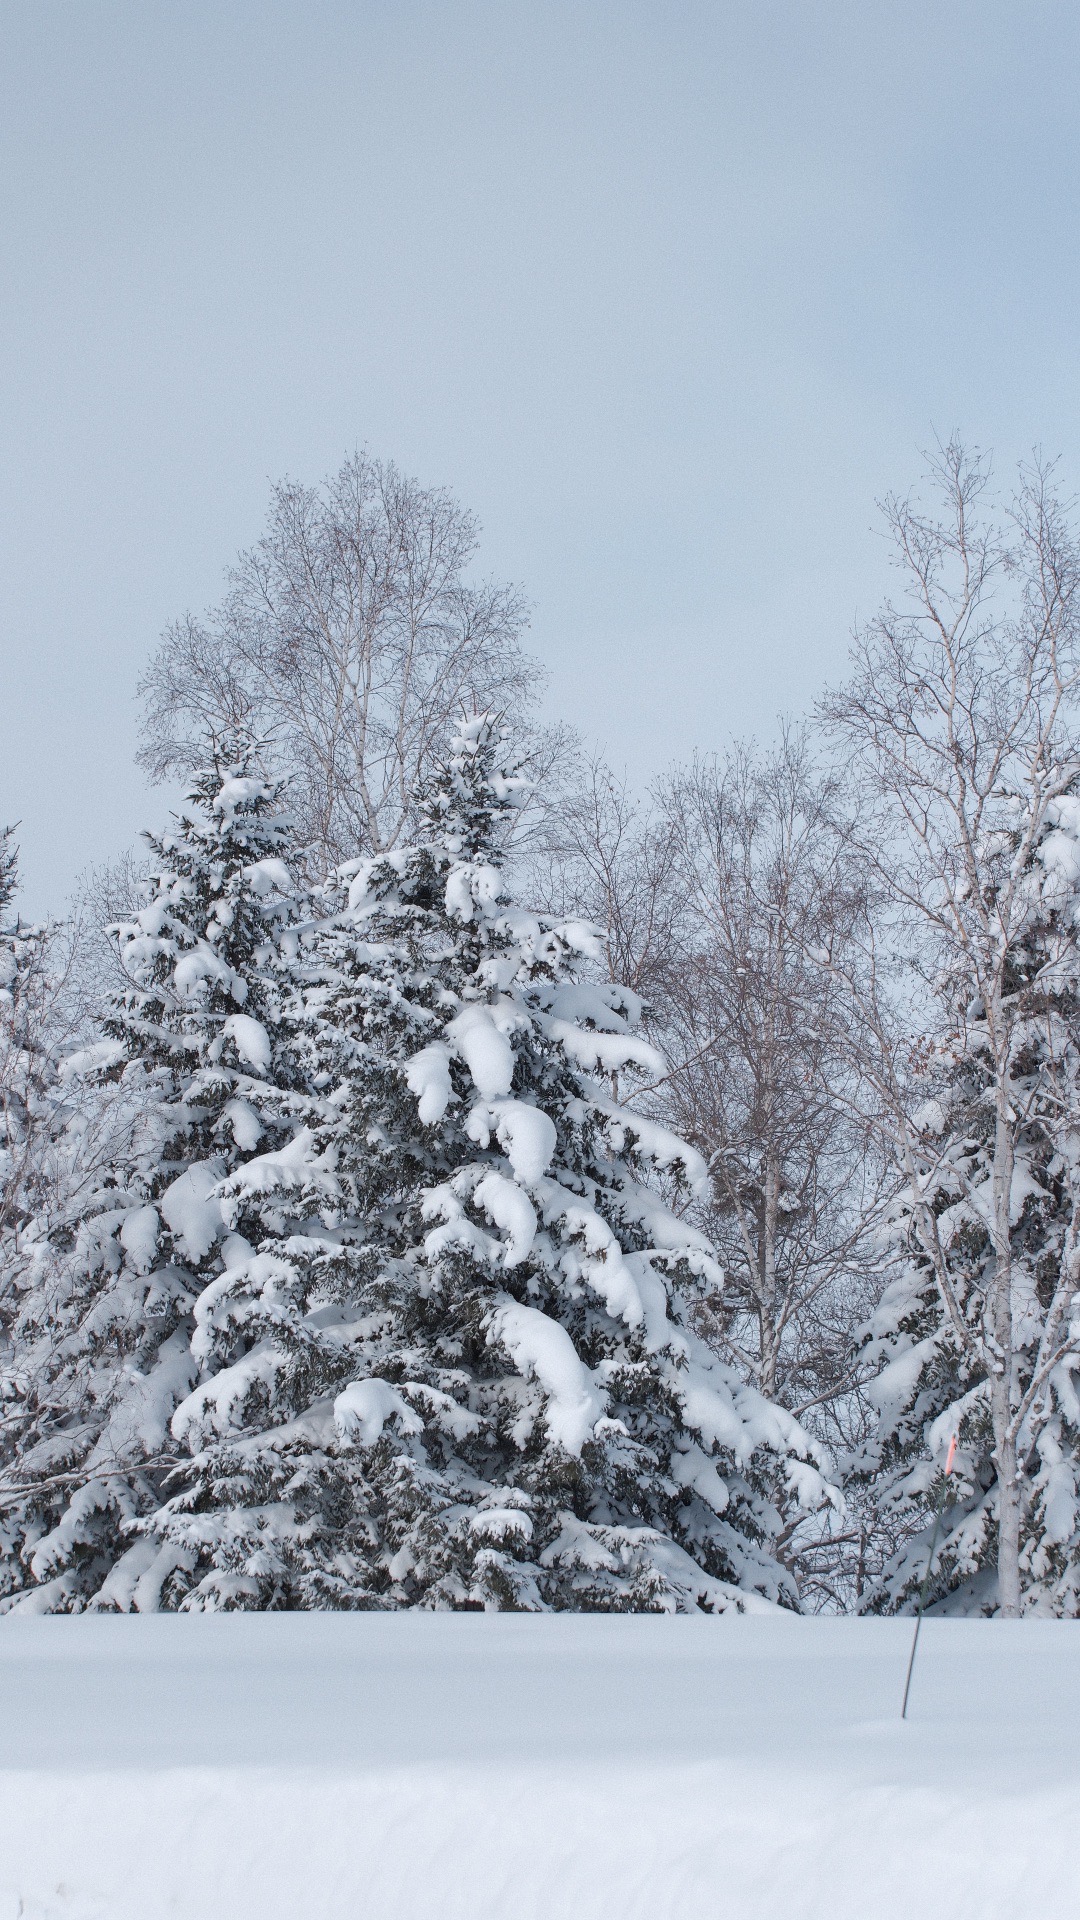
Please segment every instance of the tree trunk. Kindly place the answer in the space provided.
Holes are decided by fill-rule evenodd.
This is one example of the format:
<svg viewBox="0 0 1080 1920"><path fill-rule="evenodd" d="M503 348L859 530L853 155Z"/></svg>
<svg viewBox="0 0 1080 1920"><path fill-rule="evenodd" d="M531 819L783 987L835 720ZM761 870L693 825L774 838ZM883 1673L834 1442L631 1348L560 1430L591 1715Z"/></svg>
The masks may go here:
<svg viewBox="0 0 1080 1920"><path fill-rule="evenodd" d="M991 1391L991 1403L998 1485L998 1601L1001 1617L1018 1618L1020 1614L1019 1546L1020 1542L1020 1492L1015 1435L1011 1434L1014 1361L1013 1347L1011 1201L1015 1156L1015 1123L1007 1058L997 1080L995 1146L992 1180L993 1206L992 1234L995 1254L991 1321L995 1351ZM1001 1035L1006 1029L998 993L993 1004L995 1034Z"/></svg>
<svg viewBox="0 0 1080 1920"><path fill-rule="evenodd" d="M762 1392L770 1399L775 1398L779 1351L777 1324L776 1249L780 1184L780 1172L776 1154L767 1152L763 1199L759 1279L762 1327L760 1380Z"/></svg>
<svg viewBox="0 0 1080 1920"><path fill-rule="evenodd" d="M997 1450L999 1535L998 1542L998 1599L1000 1616L1006 1618L1020 1618L1020 1585L1019 1562L1021 1501L1015 1441L1006 1437ZM1008 1423L1007 1388L1003 1392L1005 1419ZM994 1387L995 1403L997 1398L998 1383L995 1379ZM995 1426L997 1426L997 1408L995 1404Z"/></svg>

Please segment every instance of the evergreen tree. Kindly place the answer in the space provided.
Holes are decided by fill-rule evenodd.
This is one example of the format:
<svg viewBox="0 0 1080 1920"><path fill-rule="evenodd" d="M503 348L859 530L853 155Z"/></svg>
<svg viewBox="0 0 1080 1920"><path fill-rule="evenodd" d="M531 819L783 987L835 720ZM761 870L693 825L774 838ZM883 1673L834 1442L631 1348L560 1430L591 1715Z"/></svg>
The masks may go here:
<svg viewBox="0 0 1080 1920"><path fill-rule="evenodd" d="M278 789L263 778L251 742L236 734L219 743L170 833L148 840L155 864L145 909L115 932L131 986L110 1008L99 1043L65 1063L68 1081L82 1080L82 1106L107 1089L109 1146L82 1180L66 1217L52 1221L20 1276L21 1297L12 1321L12 1375L0 1489L0 1594L41 1611L149 1603L163 1572L146 1540L131 1540L131 1522L156 1508L172 1461L168 1420L199 1377L191 1352L192 1308L204 1288L218 1277L258 1208L235 1208L230 1234L214 1192L251 1153L290 1136L280 1091L290 1079L277 1002L299 939L299 902L289 864L290 832Z"/></svg>
<svg viewBox="0 0 1080 1920"><path fill-rule="evenodd" d="M51 923L27 924L13 908L18 889L17 857L10 828L0 832L0 1437L7 1425L11 1401L17 1398L11 1328L18 1311L20 1288L42 1252L44 1237L68 1194L79 1141L87 1132L84 1116L71 1107L63 1081L62 1058L72 1041L63 1003L70 946L66 930Z"/></svg>
<svg viewBox="0 0 1080 1920"><path fill-rule="evenodd" d="M235 1229L258 1207L273 1229L252 1255L233 1259L195 1302L192 1350L204 1377L173 1415L172 1433L192 1454L185 1484L144 1527L171 1567L161 1604L191 1608L452 1608L674 1610L748 1605L755 1594L795 1605L795 1588L770 1551L779 1520L769 1493L777 1466L808 1506L822 1498L821 1459L794 1419L739 1382L690 1330L687 1301L722 1282L707 1242L663 1203L657 1180L684 1194L706 1171L691 1148L610 1098L610 1078L663 1065L635 1031L641 1006L627 989L582 984L574 970L595 948L590 928L521 911L506 894L502 845L526 784L504 765L505 744L485 719L468 723L424 800L421 841L354 867L348 907L318 931L292 1011L294 1042L310 1094L291 1105L303 1124L287 1145L247 1160L217 1190Z"/></svg>
<svg viewBox="0 0 1080 1920"><path fill-rule="evenodd" d="M0 830L0 1299L5 1298L13 1260L17 1257L19 1235L38 1208L43 1185L48 1176L49 1145L56 1123L57 1069L48 1020L55 987L52 952L55 930L47 925L27 924L13 909L18 890L18 855L12 841L13 828Z"/></svg>
<svg viewBox="0 0 1080 1920"><path fill-rule="evenodd" d="M913 1611L927 1566L934 1508L947 1495L941 1546L929 1577L928 1604L947 1612L994 1612L998 1597L998 1476L992 1396L996 1353L1007 1350L994 1321L993 1283L1003 1258L1009 1261L1010 1377L1005 1383L1021 1476L1020 1571L1022 1610L1073 1617L1080 1613L1080 1326L1080 989L1080 786L1051 801L1026 866L1005 969L1003 1014L1008 1026L1010 1218L1009 1246L995 1247L992 1231L994 1165L1001 1166L993 1051L988 1041L986 1013L966 972L958 968L944 986L952 1020L935 1053L940 1084L924 1109L915 1200L909 1196L898 1219L904 1264L866 1331L865 1356L881 1364L870 1394L879 1416L875 1435L858 1460L858 1478L874 1487L880 1509L907 1538L865 1603L875 1612ZM1005 883L1023 823L983 851L989 888ZM952 1435L959 1441L955 1472L945 1488L941 1471Z"/></svg>

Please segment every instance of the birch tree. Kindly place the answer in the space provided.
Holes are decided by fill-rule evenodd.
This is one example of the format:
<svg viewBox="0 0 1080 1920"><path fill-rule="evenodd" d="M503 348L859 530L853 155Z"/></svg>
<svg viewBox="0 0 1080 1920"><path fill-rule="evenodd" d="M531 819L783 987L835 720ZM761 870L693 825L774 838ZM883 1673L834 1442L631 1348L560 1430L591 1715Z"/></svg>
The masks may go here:
<svg viewBox="0 0 1080 1920"><path fill-rule="evenodd" d="M861 873L843 825L838 782L816 769L806 733L790 729L771 753L736 746L725 759L700 762L669 779L661 797L677 848L685 938L667 989L667 1045L675 1068L662 1094L670 1120L705 1153L710 1173L708 1222L728 1277L715 1333L764 1393L791 1406L833 1398L848 1371L849 1325L866 1293L863 1251L867 1224L882 1200L881 1163L856 1102L837 1098L853 1067L851 1001L812 957L825 945L840 954L865 910Z"/></svg>
<svg viewBox="0 0 1080 1920"><path fill-rule="evenodd" d="M932 466L940 507L928 514L909 498L885 503L905 594L856 637L851 679L825 708L858 794L862 851L880 892L885 917L856 969L823 952L823 970L845 975L875 1041L866 1058L905 1190L904 1225L910 1260L931 1286L920 1295L925 1314L899 1314L878 1395L885 1424L905 1405L910 1440L923 1461L919 1487L924 1509L934 1500L950 1435L959 1432L960 1505L985 1494L983 1550L996 1565L996 1588L985 1604L1012 1618L1025 1606L1024 1544L1036 1506L1041 1450L1075 1402L1072 1380L1080 1355L1072 1309L1080 1277L1080 1119L1074 1070L1075 1016L1052 978L1075 948L1075 923L1064 922L1049 946L1034 937L1051 906L1044 887L1047 838L1060 828L1077 780L1078 549L1069 517L1044 467L1027 472L1004 520L993 518L987 463L951 443ZM917 1405L919 1375L943 1338L953 1385ZM906 1363L908 1395L890 1368ZM893 1594L905 1605L912 1589L901 1579Z"/></svg>
<svg viewBox="0 0 1080 1920"><path fill-rule="evenodd" d="M522 594L512 586L470 578L479 532L477 521L445 488L424 488L392 465L359 452L319 489L287 481L274 487L265 533L231 570L225 599L202 620L189 615L170 626L140 685L146 730L140 761L154 778L188 774L204 761L207 739L240 725L268 743L274 771L287 778L299 832L320 878L340 862L393 847L414 819L418 790L465 710L498 710L520 729L530 717L544 676L520 645L528 614ZM540 760L560 744L557 734L541 742Z"/></svg>
<svg viewBox="0 0 1080 1920"><path fill-rule="evenodd" d="M619 775L597 754L583 764L559 794L559 805L551 810L542 841L527 864L531 891L551 912L584 914L601 934L601 972L608 982L622 982L641 997L651 1026L662 1029L672 984L683 952L686 901L679 856L679 839L674 819L648 795L634 794L625 775Z"/></svg>

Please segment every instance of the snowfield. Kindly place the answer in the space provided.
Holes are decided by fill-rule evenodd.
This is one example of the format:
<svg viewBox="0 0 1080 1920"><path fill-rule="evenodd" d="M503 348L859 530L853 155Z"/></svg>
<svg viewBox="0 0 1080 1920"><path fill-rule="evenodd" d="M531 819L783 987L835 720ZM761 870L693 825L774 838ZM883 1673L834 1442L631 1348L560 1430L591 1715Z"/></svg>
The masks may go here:
<svg viewBox="0 0 1080 1920"><path fill-rule="evenodd" d="M297 1614L9 1619L0 1624L0 1920L489 1920L945 1920L1048 1920L1080 1912L1080 1625L930 1621L924 1626L908 1724L898 1719L911 1622L799 1620L773 1616L702 1618Z"/></svg>

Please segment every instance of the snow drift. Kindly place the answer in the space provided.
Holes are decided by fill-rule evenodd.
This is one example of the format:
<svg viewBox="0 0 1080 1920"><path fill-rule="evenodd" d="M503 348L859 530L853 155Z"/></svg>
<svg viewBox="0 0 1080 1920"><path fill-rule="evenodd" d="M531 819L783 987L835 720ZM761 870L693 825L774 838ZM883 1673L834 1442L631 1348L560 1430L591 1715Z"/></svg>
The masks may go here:
<svg viewBox="0 0 1080 1920"><path fill-rule="evenodd" d="M723 1618L311 1615L7 1619L0 1627L0 1920L414 1920L923 1920L1048 1920L1080 1905L1080 1768L1075 1733L1080 1705L1080 1628L1068 1623L926 1623L908 1723L898 1720L910 1622Z"/></svg>

